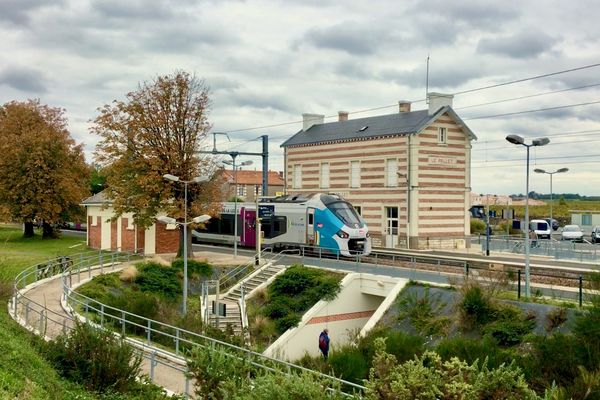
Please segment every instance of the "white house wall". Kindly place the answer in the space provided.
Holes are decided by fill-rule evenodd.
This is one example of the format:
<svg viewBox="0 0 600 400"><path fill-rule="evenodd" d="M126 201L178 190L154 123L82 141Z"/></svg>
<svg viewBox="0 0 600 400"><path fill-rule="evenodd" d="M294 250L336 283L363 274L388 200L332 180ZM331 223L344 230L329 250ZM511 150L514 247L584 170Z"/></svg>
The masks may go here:
<svg viewBox="0 0 600 400"><path fill-rule="evenodd" d="M367 274L349 274L342 281L342 290L335 299L329 302L320 301L305 314L297 327L287 331L264 352L267 355L289 360L299 359L307 353L313 356L319 355L318 342L319 333L324 329L328 327L332 351L347 343L358 334L383 302L388 293L396 286L398 279Z"/></svg>

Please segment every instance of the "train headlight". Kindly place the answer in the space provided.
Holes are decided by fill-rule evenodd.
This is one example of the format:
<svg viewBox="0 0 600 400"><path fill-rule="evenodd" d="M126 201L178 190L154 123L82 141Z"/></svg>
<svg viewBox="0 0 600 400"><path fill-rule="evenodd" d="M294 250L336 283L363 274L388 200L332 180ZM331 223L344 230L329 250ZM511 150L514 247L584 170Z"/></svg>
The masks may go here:
<svg viewBox="0 0 600 400"><path fill-rule="evenodd" d="M349 238L349 234L341 230L340 229L337 233L337 234L340 238L347 239Z"/></svg>
<svg viewBox="0 0 600 400"><path fill-rule="evenodd" d="M366 234L366 238L370 238L370 234L368 231Z"/></svg>

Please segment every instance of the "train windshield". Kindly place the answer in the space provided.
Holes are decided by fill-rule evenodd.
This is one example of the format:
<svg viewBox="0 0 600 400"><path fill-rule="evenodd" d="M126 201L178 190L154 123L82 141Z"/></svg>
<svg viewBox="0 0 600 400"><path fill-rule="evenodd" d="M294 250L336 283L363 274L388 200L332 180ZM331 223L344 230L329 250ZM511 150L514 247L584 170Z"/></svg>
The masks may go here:
<svg viewBox="0 0 600 400"><path fill-rule="evenodd" d="M345 224L353 228L362 228L364 225L363 221L361 220L356 211L349 203L343 201L331 202L333 203L326 204L327 208L331 211Z"/></svg>

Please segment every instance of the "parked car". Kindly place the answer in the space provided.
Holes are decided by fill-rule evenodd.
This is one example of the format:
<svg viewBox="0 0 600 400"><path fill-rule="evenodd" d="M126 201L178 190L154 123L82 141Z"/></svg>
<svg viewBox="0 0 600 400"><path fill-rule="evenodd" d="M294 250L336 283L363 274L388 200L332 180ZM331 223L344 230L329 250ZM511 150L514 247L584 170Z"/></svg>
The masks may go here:
<svg viewBox="0 0 600 400"><path fill-rule="evenodd" d="M553 231L556 231L559 227L559 223L556 219L550 218L545 218L545 219L552 228Z"/></svg>
<svg viewBox="0 0 600 400"><path fill-rule="evenodd" d="M591 236L591 242L594 243L600 243L600 226L596 226L592 229Z"/></svg>
<svg viewBox="0 0 600 400"><path fill-rule="evenodd" d="M550 239L551 235L551 229L549 223L545 220L539 219L535 219L530 221L530 229L534 231L539 239Z"/></svg>
<svg viewBox="0 0 600 400"><path fill-rule="evenodd" d="M563 230L561 234L561 239L563 240L582 241L583 239L583 232L579 226L577 225L566 225L563 229Z"/></svg>

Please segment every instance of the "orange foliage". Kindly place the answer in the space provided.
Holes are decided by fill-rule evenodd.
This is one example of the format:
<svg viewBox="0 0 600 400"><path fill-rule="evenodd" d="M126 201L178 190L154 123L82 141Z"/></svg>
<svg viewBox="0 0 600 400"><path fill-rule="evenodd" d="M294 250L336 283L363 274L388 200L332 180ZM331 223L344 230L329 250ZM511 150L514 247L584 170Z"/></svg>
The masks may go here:
<svg viewBox="0 0 600 400"><path fill-rule="evenodd" d="M39 100L32 100L25 102L13 101L0 106L0 204L5 213L12 219L24 222L41 221L52 223L62 220L77 219L81 214L80 202L88 195L89 168L85 162L82 145L77 145L71 137L67 129L67 121L64 115L64 109L55 108L40 104Z"/></svg>
<svg viewBox="0 0 600 400"><path fill-rule="evenodd" d="M216 169L213 157L198 154L202 143L206 139L210 126L207 117L209 102L208 89L202 80L180 71L170 75L157 77L154 81L141 83L136 91L128 93L125 101L115 101L100 108L91 131L101 137L95 153L97 161L105 167L104 171L107 175L107 195L111 199L117 216L127 212L132 212L137 226L147 227L153 224L158 213L162 211L171 216L183 221L184 185L163 179L163 174L172 174L183 180L189 181L198 176L212 176L211 180L204 183L189 183L188 188L188 219L203 214L217 215L220 211L220 183L214 173Z"/></svg>

